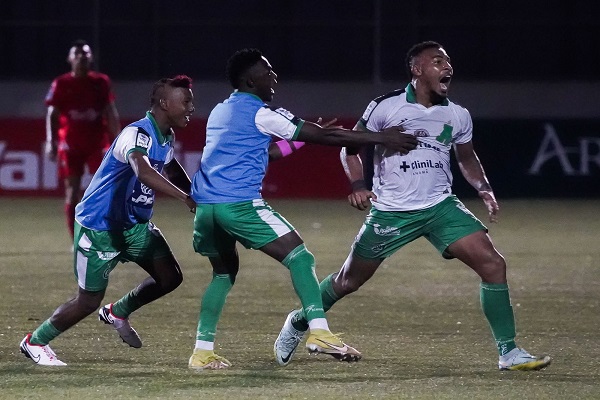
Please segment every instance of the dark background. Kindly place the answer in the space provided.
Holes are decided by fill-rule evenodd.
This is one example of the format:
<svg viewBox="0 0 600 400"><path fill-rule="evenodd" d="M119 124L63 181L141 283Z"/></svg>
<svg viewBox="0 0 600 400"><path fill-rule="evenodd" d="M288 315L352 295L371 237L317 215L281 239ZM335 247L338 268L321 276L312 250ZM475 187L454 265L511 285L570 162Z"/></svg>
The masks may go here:
<svg viewBox="0 0 600 400"><path fill-rule="evenodd" d="M370 81L404 80L404 56L411 45L419 41L433 39L441 42L449 52L462 79L492 81L523 80L531 81L582 80L598 80L598 50L600 46L600 1L533 0L482 1L472 0L450 2L437 0L417 1L382 0L366 1L328 0L276 1L260 0L218 1L178 0L1 0L0 25L0 79L46 80L65 71L64 57L72 41L77 38L87 39L96 53L96 67L116 80L152 79L184 71L198 79L221 80L226 59L236 50L245 47L259 47L287 80Z"/></svg>

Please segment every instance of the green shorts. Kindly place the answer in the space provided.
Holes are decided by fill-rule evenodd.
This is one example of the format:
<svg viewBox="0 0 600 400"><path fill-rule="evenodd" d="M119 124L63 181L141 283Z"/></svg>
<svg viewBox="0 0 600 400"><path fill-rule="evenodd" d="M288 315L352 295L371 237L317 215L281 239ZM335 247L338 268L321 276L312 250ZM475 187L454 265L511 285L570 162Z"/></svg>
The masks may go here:
<svg viewBox="0 0 600 400"><path fill-rule="evenodd" d="M194 222L193 247L195 251L205 256L212 257L234 250L236 241L238 241L248 249L258 249L286 234L295 230L293 226L278 213L271 208L262 198L243 202L212 204L197 204Z"/></svg>
<svg viewBox="0 0 600 400"><path fill-rule="evenodd" d="M110 272L114 269L118 262L132 261L138 263L173 255L171 249L159 229L150 222L136 225L128 230L122 231L97 231L86 228L75 222L75 244L74 271L80 287L88 291L100 291L106 289Z"/></svg>
<svg viewBox="0 0 600 400"><path fill-rule="evenodd" d="M444 258L452 258L446 251L449 245L462 238L480 230L487 230L480 220L473 215L456 196L452 195L438 204L427 209L412 211L382 211L372 208L356 238L352 247L355 254L366 259L380 259L389 257L402 247L420 237L424 237L441 253Z"/></svg>

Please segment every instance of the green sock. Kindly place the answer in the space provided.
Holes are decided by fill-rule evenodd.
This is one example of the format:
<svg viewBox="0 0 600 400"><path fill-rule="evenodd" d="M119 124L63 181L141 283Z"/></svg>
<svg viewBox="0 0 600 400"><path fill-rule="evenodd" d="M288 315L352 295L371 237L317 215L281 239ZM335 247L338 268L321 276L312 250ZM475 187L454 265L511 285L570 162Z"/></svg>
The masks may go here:
<svg viewBox="0 0 600 400"><path fill-rule="evenodd" d="M482 282L480 286L480 299L483 312L488 321L498 348L498 351L501 356L506 354L516 347L515 339L516 333L513 309L510 300L509 290L507 284L492 284Z"/></svg>
<svg viewBox="0 0 600 400"><path fill-rule="evenodd" d="M304 243L290 252L282 262L290 271L292 283L297 294L300 299L304 312L308 320L319 318L325 318L318 281L315 272L315 260L313 255L306 248Z"/></svg>
<svg viewBox="0 0 600 400"><path fill-rule="evenodd" d="M324 311L327 312L340 298L335 292L333 288L332 281L334 277L334 272L325 278L319 285L320 292L322 300L323 306ZM308 329L308 322L304 314L303 310L299 310L292 318L291 322L293 327L298 330L305 331Z"/></svg>
<svg viewBox="0 0 600 400"><path fill-rule="evenodd" d="M232 281L229 274L213 274L213 278L211 282L208 286L202 299L199 321L197 329L197 340L201 340L213 342L216 334L216 327L226 300L228 294L233 285Z"/></svg>
<svg viewBox="0 0 600 400"><path fill-rule="evenodd" d="M61 334L62 332L57 329L50 321L50 319L45 320L32 334L30 341L31 344L42 345L46 345L52 340Z"/></svg>
<svg viewBox="0 0 600 400"><path fill-rule="evenodd" d="M128 318L131 313L142 307L145 303L141 302L137 294L137 288L131 291L117 301L112 305L112 313L116 316L124 319Z"/></svg>

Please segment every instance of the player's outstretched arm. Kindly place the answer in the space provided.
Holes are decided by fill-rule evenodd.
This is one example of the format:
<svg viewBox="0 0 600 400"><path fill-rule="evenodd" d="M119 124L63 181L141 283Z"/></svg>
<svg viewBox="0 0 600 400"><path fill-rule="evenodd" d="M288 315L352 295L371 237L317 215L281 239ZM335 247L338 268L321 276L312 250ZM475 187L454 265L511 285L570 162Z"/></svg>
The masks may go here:
<svg viewBox="0 0 600 400"><path fill-rule="evenodd" d="M128 159L139 181L148 187L156 191L158 191L185 202L189 209L191 210L195 209L196 204L187 193L183 191L168 180L161 174L152 167L147 156L141 152L137 151L130 152L130 154Z"/></svg>
<svg viewBox="0 0 600 400"><path fill-rule="evenodd" d="M298 134L297 139L304 142L324 145L358 147L365 145L376 144L380 144L399 152L405 154L414 149L418 142L414 136L409 134L405 134L400 126L389 128L379 132L367 133L340 128L324 128L312 122L305 121Z"/></svg>
<svg viewBox="0 0 600 400"><path fill-rule="evenodd" d="M269 157L269 161L273 161L287 156L298 150L303 147L305 143L300 141L290 141L280 140L271 144L268 151ZM334 118L322 124L322 119L323 118L319 117L316 123L317 124L324 128L341 128L341 126L333 126L337 122L337 118Z"/></svg>
<svg viewBox="0 0 600 400"><path fill-rule="evenodd" d="M478 192L479 197L483 200L488 211L489 221L494 223L498 221L498 215L499 207L492 189L479 159L473 147L472 140L467 143L455 145L455 152L461 172L464 177Z"/></svg>

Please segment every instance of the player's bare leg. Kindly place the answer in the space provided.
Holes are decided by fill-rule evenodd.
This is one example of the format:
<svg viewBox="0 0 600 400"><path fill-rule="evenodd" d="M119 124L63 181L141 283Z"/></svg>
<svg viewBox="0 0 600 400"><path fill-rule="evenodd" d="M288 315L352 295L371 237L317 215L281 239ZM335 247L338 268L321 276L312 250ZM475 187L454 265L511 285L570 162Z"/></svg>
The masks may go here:
<svg viewBox="0 0 600 400"><path fill-rule="evenodd" d="M74 236L74 228L75 208L77 204L81 199L81 176L72 175L64 179L65 193L64 211L67 224L72 240Z"/></svg>
<svg viewBox="0 0 600 400"><path fill-rule="evenodd" d="M106 305L99 310L98 316L99 320L113 327L117 332L123 341L133 348L141 348L142 342L137 332L131 326L129 322L129 315L143 306L169 293L179 286L183 279L182 273L178 263L172 255L168 256L139 262L138 263L150 276L134 289L116 302Z"/></svg>

